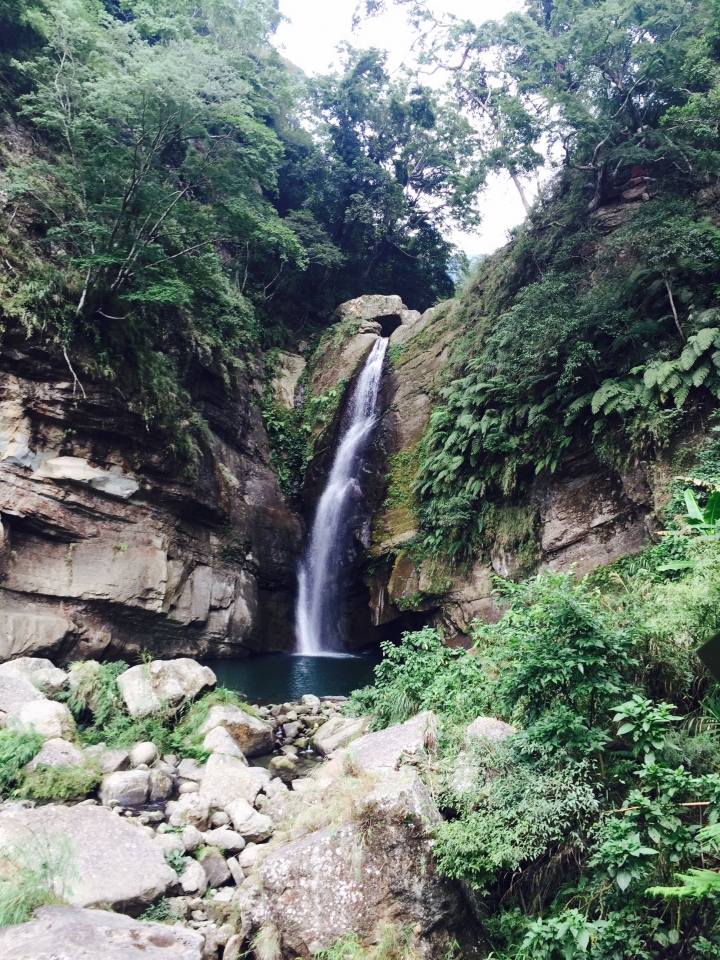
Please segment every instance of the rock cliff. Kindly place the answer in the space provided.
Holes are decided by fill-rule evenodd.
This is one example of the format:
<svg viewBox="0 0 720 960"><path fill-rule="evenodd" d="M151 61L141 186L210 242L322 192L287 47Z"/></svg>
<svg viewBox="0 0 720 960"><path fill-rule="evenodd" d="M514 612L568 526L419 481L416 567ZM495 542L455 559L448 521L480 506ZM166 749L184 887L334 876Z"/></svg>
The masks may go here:
<svg viewBox="0 0 720 960"><path fill-rule="evenodd" d="M194 476L190 478L169 458L163 440L105 383L73 384L62 358L33 342L7 334L0 349L0 661L30 653L49 653L56 659L107 656L148 649L177 654L245 656L249 651L285 649L292 645L291 623L296 559L301 533L300 521L287 509L271 467L268 440L253 393L260 387L257 371L239 366L228 389L211 368L198 367L192 377L194 400L211 429Z"/></svg>

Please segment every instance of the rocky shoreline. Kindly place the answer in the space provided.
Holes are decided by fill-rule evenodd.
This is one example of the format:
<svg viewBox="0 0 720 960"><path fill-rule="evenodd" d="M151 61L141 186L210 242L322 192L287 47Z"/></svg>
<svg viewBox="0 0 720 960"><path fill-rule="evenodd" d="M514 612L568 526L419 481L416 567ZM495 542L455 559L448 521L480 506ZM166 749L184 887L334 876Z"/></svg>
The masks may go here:
<svg viewBox="0 0 720 960"><path fill-rule="evenodd" d="M0 928L0 956L17 960L63 957L81 960L112 957L111 946L126 937L143 944L143 960L235 960L249 950L260 960L308 957L351 934L370 947L382 936L403 936L412 929L413 948L419 956L444 957L452 943L476 939L474 919L460 888L437 875L432 855L432 826L441 818L417 770L431 757L436 736L431 712L377 733L367 733L368 718L343 716L345 698L305 695L301 700L254 708L215 688L213 672L191 660L153 661L120 672L116 686L124 723L174 722L185 735L187 754L164 752L148 738L123 748L103 741L88 745L68 703L76 708L82 690L92 713L103 710L101 689L91 680L101 669L91 661L61 672L50 661L24 658L0 665L0 719L7 742L32 730L39 746L0 805L1 893L39 861L49 865L45 894L38 896L34 918ZM86 770L95 774L70 797L26 795L40 773L61 783L78 781Z"/></svg>

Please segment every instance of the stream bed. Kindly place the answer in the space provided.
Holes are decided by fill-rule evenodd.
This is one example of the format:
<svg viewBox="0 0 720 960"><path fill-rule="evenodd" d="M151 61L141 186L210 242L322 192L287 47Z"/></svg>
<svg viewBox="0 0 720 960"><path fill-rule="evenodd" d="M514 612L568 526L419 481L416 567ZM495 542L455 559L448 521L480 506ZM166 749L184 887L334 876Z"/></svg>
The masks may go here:
<svg viewBox="0 0 720 960"><path fill-rule="evenodd" d="M282 703L288 701L298 701L305 693L320 696L347 696L354 690L372 683L374 679L374 669L383 657L378 646L369 650L352 655L310 656L279 654L260 655L241 660L202 660L203 664L210 667L216 674L218 683L242 695L247 702L258 704Z"/></svg>

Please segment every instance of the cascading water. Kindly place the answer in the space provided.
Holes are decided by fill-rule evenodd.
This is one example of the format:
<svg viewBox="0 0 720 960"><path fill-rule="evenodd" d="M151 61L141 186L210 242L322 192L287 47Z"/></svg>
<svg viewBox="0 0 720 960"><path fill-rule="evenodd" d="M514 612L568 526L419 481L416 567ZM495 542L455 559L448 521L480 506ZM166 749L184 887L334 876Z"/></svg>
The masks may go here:
<svg viewBox="0 0 720 960"><path fill-rule="evenodd" d="M352 516L353 499L359 492L358 477L363 455L369 443L376 421L376 408L388 338L378 338L360 375L349 405L347 427L342 435L329 478L318 504L307 549L299 568L298 581L299 588L296 615L297 653L306 656L328 655L338 650L339 640L337 627L340 610L341 554Z"/></svg>

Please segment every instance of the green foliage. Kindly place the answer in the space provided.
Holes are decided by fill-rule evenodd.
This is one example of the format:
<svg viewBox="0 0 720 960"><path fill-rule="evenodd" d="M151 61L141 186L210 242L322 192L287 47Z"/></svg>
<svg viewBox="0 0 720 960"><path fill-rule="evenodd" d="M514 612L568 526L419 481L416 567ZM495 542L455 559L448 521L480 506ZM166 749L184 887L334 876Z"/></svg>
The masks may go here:
<svg viewBox="0 0 720 960"><path fill-rule="evenodd" d="M70 869L71 845L67 838L59 837L51 840L36 838L22 848L11 847L3 850L4 873L0 880L0 928L25 922L35 908L42 905L62 902L66 885L72 878Z"/></svg>
<svg viewBox="0 0 720 960"><path fill-rule="evenodd" d="M173 906L168 898L163 898L149 907L139 916L138 920L149 922L167 922L174 923L181 918Z"/></svg>
<svg viewBox="0 0 720 960"><path fill-rule="evenodd" d="M33 727L21 728L12 728L0 729L0 797L6 797L22 776L25 765L31 761L41 748L44 739Z"/></svg>
<svg viewBox="0 0 720 960"><path fill-rule="evenodd" d="M40 765L26 774L20 787L16 792L18 796L38 800L69 800L87 796L98 786L102 778L102 774L97 764L91 762L80 766L64 767L56 767Z"/></svg>
<svg viewBox="0 0 720 960"><path fill-rule="evenodd" d="M655 751L663 746L669 724L679 719L671 714L675 709L674 705L666 703L656 704L635 693L631 700L615 707L614 722L620 724L617 731L618 736L630 736L633 743L632 752L635 757L641 756L647 764L655 763Z"/></svg>

